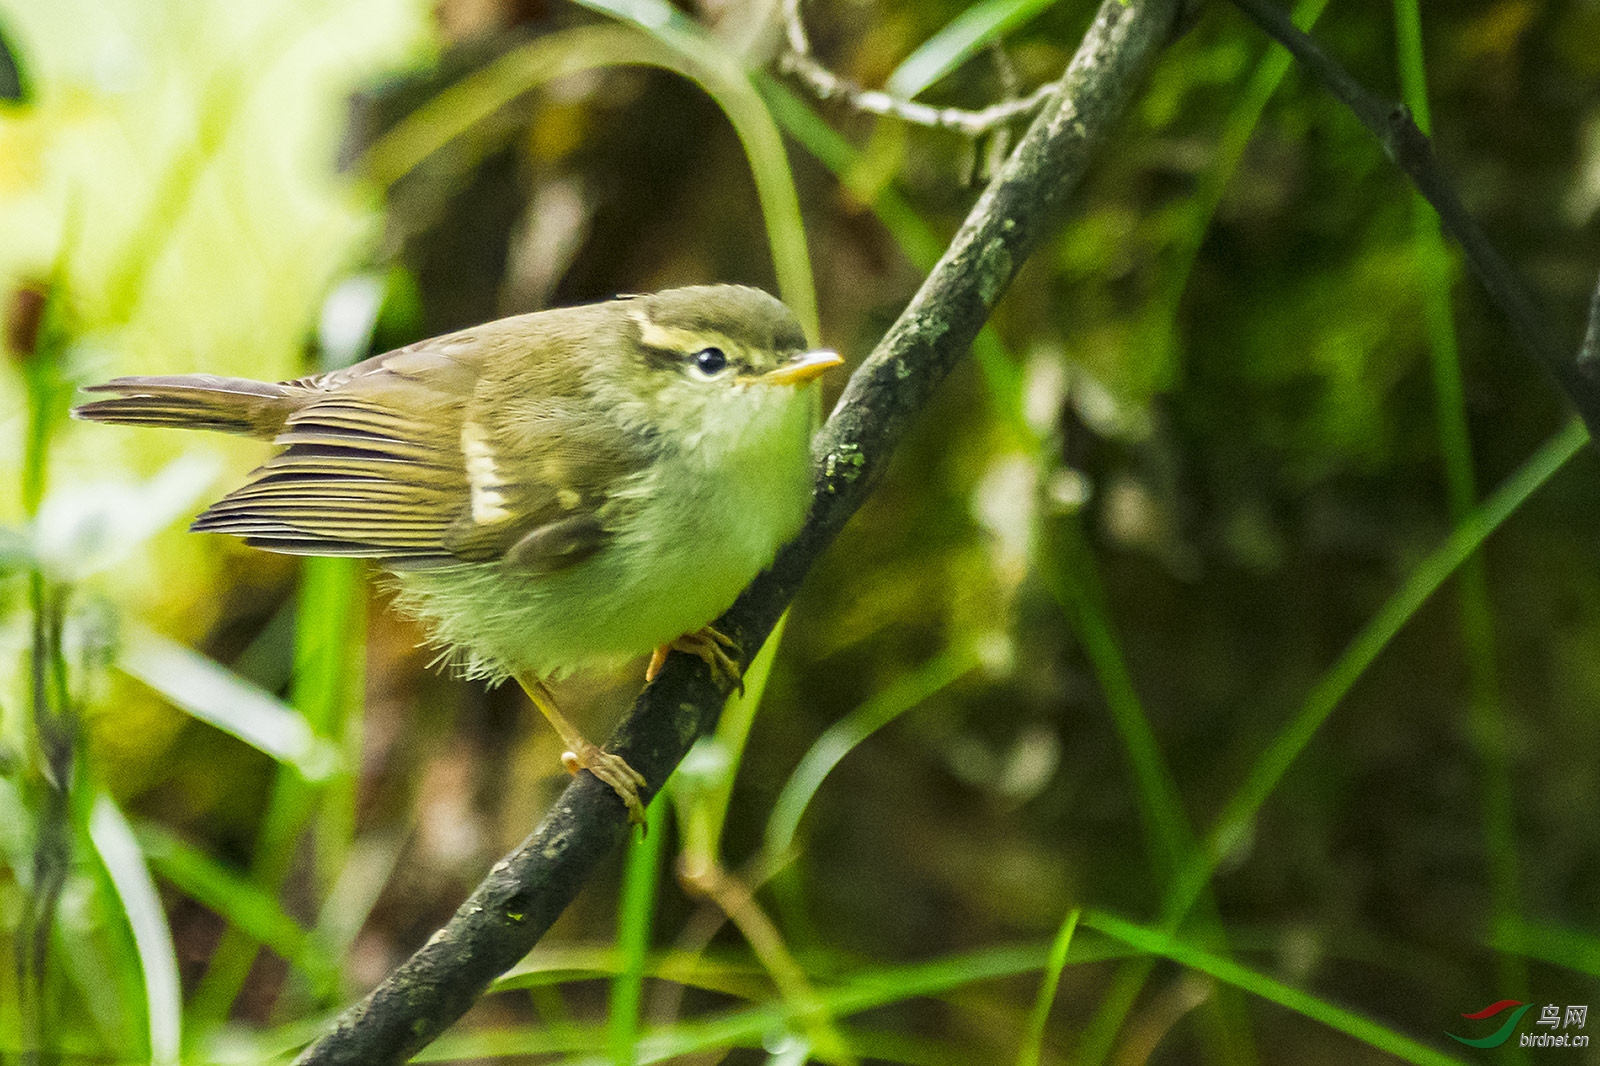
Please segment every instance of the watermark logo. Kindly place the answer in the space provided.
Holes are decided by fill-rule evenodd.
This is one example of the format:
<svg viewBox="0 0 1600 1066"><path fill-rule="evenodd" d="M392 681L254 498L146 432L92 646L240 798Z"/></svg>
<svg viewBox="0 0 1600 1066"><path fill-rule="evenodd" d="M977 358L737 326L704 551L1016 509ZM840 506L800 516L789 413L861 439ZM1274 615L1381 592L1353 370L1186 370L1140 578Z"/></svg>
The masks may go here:
<svg viewBox="0 0 1600 1066"><path fill-rule="evenodd" d="M1464 1019L1479 1021L1494 1017L1508 1010L1513 1011L1498 1030L1488 1036L1479 1038L1470 1038L1447 1032L1448 1036L1465 1045L1477 1048L1492 1048L1501 1046L1508 1040L1525 1013L1531 1009L1533 1004L1507 999L1493 1003L1478 1011L1461 1015Z"/></svg>
<svg viewBox="0 0 1600 1066"><path fill-rule="evenodd" d="M1587 1035L1573 1032L1559 1032L1555 1030L1583 1029L1586 1025L1587 1005L1567 1005L1563 1013L1562 1006L1547 1004L1541 1008L1540 1014L1534 1025L1550 1031L1522 1033L1519 1042L1521 1047L1587 1047L1589 1042ZM1447 1032L1448 1036L1464 1045L1485 1049L1499 1047L1510 1039L1524 1015L1533 1008L1533 1004L1506 998L1491 1004L1476 1012L1464 1013L1460 1017L1472 1021L1484 1021L1510 1012L1496 1030L1487 1036L1471 1038Z"/></svg>

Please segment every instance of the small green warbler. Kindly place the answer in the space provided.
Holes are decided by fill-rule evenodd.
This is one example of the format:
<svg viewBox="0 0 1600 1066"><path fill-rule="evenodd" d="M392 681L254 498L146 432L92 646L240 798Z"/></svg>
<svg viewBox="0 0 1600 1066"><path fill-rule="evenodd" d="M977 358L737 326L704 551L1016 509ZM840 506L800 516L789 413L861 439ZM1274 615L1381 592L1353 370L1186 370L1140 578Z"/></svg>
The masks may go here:
<svg viewBox="0 0 1600 1066"><path fill-rule="evenodd" d="M637 822L644 779L625 760L588 742L558 710L545 681L653 651L650 678L672 648L697 655L737 681L729 640L708 626L803 524L811 492L809 386L841 357L809 349L795 317L780 301L754 288L715 284L510 317L417 343L334 372L279 384L204 375L118 378L85 391L112 395L77 407L75 417L102 422L216 430L267 439L283 449L194 521L192 530L232 534L266 550L292 554L373 557L394 574L398 608L416 617L464 675L499 682L514 677L561 735L567 770L588 769L617 792Z"/></svg>

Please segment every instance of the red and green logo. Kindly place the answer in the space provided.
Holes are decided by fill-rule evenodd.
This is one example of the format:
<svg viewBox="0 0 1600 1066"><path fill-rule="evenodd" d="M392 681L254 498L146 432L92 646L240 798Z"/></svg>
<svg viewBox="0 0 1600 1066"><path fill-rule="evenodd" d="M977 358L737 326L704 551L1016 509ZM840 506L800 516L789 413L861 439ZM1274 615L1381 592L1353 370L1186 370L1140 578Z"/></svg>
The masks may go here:
<svg viewBox="0 0 1600 1066"><path fill-rule="evenodd" d="M1470 1038L1459 1036L1453 1033L1445 1033L1451 1038L1465 1045L1477 1048L1493 1048L1502 1045L1509 1039L1523 1015L1531 1008L1532 1004L1514 1000L1508 999L1493 1003L1477 1012L1461 1014L1464 1019L1479 1021L1493 1017L1509 1010L1513 1011L1497 1031L1488 1036L1479 1038Z"/></svg>

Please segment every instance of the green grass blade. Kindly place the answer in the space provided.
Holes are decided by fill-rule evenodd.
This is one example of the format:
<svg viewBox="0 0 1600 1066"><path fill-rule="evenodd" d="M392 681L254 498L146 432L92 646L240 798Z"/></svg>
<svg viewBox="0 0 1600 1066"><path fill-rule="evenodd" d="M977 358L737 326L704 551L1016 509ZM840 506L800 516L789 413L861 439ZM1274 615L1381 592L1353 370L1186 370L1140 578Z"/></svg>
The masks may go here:
<svg viewBox="0 0 1600 1066"><path fill-rule="evenodd" d="M885 88L890 95L904 99L913 98L962 64L980 48L1027 21L1052 4L1056 0L981 0L963 11L915 50L886 79Z"/></svg>
<svg viewBox="0 0 1600 1066"><path fill-rule="evenodd" d="M886 1031L877 1027L846 1026L840 1028L852 1051L862 1059L874 1062L897 1063L906 1066L972 1066L973 1060L971 1054L953 1045L949 1039L930 1038Z"/></svg>
<svg viewBox="0 0 1600 1066"><path fill-rule="evenodd" d="M834 767L860 743L910 709L915 708L982 664L976 647L964 646L947 650L889 684L827 729L804 755L780 791L769 816L764 838L765 868L769 871L789 854L802 816L814 795Z"/></svg>
<svg viewBox="0 0 1600 1066"><path fill-rule="evenodd" d="M345 558L307 558L304 562L297 616L292 700L319 736L327 737L343 755L326 782L292 782L295 789L312 786L315 826L315 867L321 898L326 898L339 871L343 869L355 836L357 769L360 765L365 683L366 596L364 560Z"/></svg>
<svg viewBox="0 0 1600 1066"><path fill-rule="evenodd" d="M177 708L239 739L311 780L325 779L341 762L336 748L319 739L304 715L270 694L193 649L151 631L141 628L132 630L119 653L117 663L120 670L158 692Z"/></svg>
<svg viewBox="0 0 1600 1066"><path fill-rule="evenodd" d="M1395 0L1396 51L1404 101L1419 129L1426 135L1431 135L1431 111L1427 91L1420 6L1416 0Z"/></svg>
<svg viewBox="0 0 1600 1066"><path fill-rule="evenodd" d="M292 702L314 731L344 746L355 742L364 662L360 560L311 557L303 561L297 614ZM289 873L301 835L317 814L325 792L285 766L274 780L253 856L251 878L263 892L275 895ZM190 1002L191 1028L205 1028L226 1019L247 978L260 944L245 931L231 926L224 934ZM328 883L343 865L344 831L351 823L354 761L350 761L328 782L334 810L332 831L319 834L317 854L320 871Z"/></svg>
<svg viewBox="0 0 1600 1066"><path fill-rule="evenodd" d="M154 871L184 894L215 913L301 971L317 987L327 987L335 972L332 961L323 956L306 930L286 912L276 898L248 879L243 873L234 871L157 825L145 822L139 826L135 834L145 857Z"/></svg>
<svg viewBox="0 0 1600 1066"><path fill-rule="evenodd" d="M945 245L910 204L894 188L875 184L870 189L851 186L860 152L781 81L764 73L756 73L755 83L770 112L786 133L826 167L852 191L865 198L875 214L914 265L925 271L931 268L945 249Z"/></svg>
<svg viewBox="0 0 1600 1066"><path fill-rule="evenodd" d="M467 1042L451 1045L452 1054L441 1058L430 1048L413 1061L491 1061L497 1059L524 1061L530 1056L560 1055L563 1066L606 1066L606 1060L592 1053L604 1038L598 1027L577 1027L571 1033L559 1034L534 1026L480 1030ZM847 1027L840 1031L851 1054L876 1063L896 1063L908 1066L972 1066L973 1058L943 1041L903 1035L875 1028ZM763 1033L743 1036L711 1051L725 1054L735 1049L769 1053L764 1066L809 1062L830 1062L791 1034ZM783 1041L776 1052L770 1051L776 1041Z"/></svg>
<svg viewBox="0 0 1600 1066"><path fill-rule="evenodd" d="M1459 624L1468 667L1470 732L1482 762L1483 845L1488 867L1492 929L1516 921L1520 913L1519 867L1507 742L1509 727L1500 693L1487 566L1481 554L1464 563L1459 582ZM1421 195L1413 194L1414 240L1434 387L1436 412L1452 517L1460 522L1477 500L1477 480L1471 449L1467 411L1452 303L1453 262L1442 235L1437 214ZM1396 42L1404 101L1422 132L1431 132L1420 6L1417 0L1395 0ZM1519 955L1507 954L1497 960L1500 986L1508 996L1527 996L1530 976ZM1519 1047L1511 1052L1516 1058L1527 1058Z"/></svg>
<svg viewBox="0 0 1600 1066"><path fill-rule="evenodd" d="M1097 911L1084 916L1082 924L1149 954L1158 955L1284 1007L1405 1061L1423 1066L1460 1066L1462 1061L1431 1048L1367 1018L1247 968L1176 939L1170 933L1142 926Z"/></svg>
<svg viewBox="0 0 1600 1066"><path fill-rule="evenodd" d="M706 956L703 952L673 949L646 954L642 973L646 976L748 1000L758 999L771 992L771 984L760 965L746 957ZM542 945L534 953L495 980L489 991L495 992L592 979L613 978L624 970L625 963L620 948L610 945Z"/></svg>
<svg viewBox="0 0 1600 1066"><path fill-rule="evenodd" d="M1090 548L1075 516L1067 516L1051 524L1053 550L1040 553L1045 584L1066 613L1087 654L1132 767L1139 796L1139 810L1149 836L1154 860L1169 873L1192 855L1197 844L1172 777L1133 682L1112 625Z"/></svg>
<svg viewBox="0 0 1600 1066"><path fill-rule="evenodd" d="M617 940L622 966L612 983L608 1030L613 1066L634 1066L639 1032L643 986L665 834L665 813L671 801L658 794L647 809L645 831L630 841L627 857L619 912Z"/></svg>
<svg viewBox="0 0 1600 1066"><path fill-rule="evenodd" d="M144 982L150 1062L154 1066L174 1066L179 1061L182 1038L182 1005L177 961L171 933L153 880L133 831L115 802L105 792L95 796L88 822L88 835L110 879L130 928Z"/></svg>
<svg viewBox="0 0 1600 1066"><path fill-rule="evenodd" d="M1209 856L1175 884L1171 902L1183 901L1182 910L1186 912L1198 885L1208 879L1216 862L1232 853L1271 792L1354 684L1412 616L1489 536L1583 447L1589 437L1580 422L1571 422L1527 461L1410 573L1313 689L1301 709L1257 761L1243 785L1229 801L1209 838Z"/></svg>
<svg viewBox="0 0 1600 1066"><path fill-rule="evenodd" d="M1353 685L1409 619L1481 543L1586 444L1587 432L1574 420L1536 452L1412 571L1319 681L1293 719L1277 735L1224 808L1207 838L1205 851L1179 871L1163 893L1162 928L1174 930L1191 911L1217 866L1242 843L1254 818L1279 781ZM1078 1057L1084 1063L1102 1063L1150 970L1149 960L1131 962L1118 974L1083 1036Z"/></svg>
<svg viewBox="0 0 1600 1066"><path fill-rule="evenodd" d="M355 840L321 907L311 936L331 965L347 951L360 932L393 872L406 842L405 833L398 832L367 832Z"/></svg>
<svg viewBox="0 0 1600 1066"><path fill-rule="evenodd" d="M30 1041L26 1035L30 995L11 953L0 973L0 1040L10 1040L3 1049L42 1043L41 1051L57 1051L70 1063L77 1054L88 1060L130 1056L149 1046L150 1007L138 951L124 908L104 862L83 863L64 887L49 948L52 968L67 980L52 982L58 992L70 987L78 998L75 1011L62 1011L63 999L53 996L44 1020L49 1026L45 1042ZM32 891L31 855L24 854L6 864L23 891ZM93 844L87 837L87 810L76 814L80 854L93 855ZM0 818L9 815L14 792L0 778Z"/></svg>
<svg viewBox="0 0 1600 1066"><path fill-rule="evenodd" d="M1076 515L1068 515L1046 524L1048 545L1037 553L1036 564L1050 593L1060 604L1087 655L1132 769L1139 811L1155 870L1166 876L1193 863L1199 854L1198 844L1175 781L1135 687L1110 616L1092 551ZM1205 1051L1212 1061L1226 1061L1242 1066L1256 1061L1249 1021L1237 996L1226 995L1215 998L1203 1015ZM1200 920L1207 940L1220 945L1227 941L1213 899L1203 901Z"/></svg>
<svg viewBox="0 0 1600 1066"><path fill-rule="evenodd" d="M1586 444L1587 432L1574 420L1536 452L1414 569L1317 683L1300 709L1257 760L1247 778L1230 799L1207 837L1205 850L1170 882L1165 892L1161 915L1163 929L1174 930L1190 912L1218 864L1235 850L1249 832L1249 826L1281 778L1364 671L1422 605L1489 536ZM1148 960L1131 964L1118 974L1086 1032L1078 1054L1081 1062L1102 1062L1150 969Z"/></svg>
<svg viewBox="0 0 1600 1066"><path fill-rule="evenodd" d="M684 787L674 790L684 860L692 864L712 864L720 861L722 836L742 755L764 694L789 615L785 611L744 675L744 693L731 698L720 717L714 734L696 745L696 758L708 752L713 754L713 772L695 774L692 786L683 778L677 779Z"/></svg>
<svg viewBox="0 0 1600 1066"><path fill-rule="evenodd" d="M496 113L547 82L603 66L620 64L634 50L631 41L619 36L614 27L585 27L546 35L517 48L435 94L374 141L360 163L366 178L384 191L461 136L493 117Z"/></svg>
<svg viewBox="0 0 1600 1066"><path fill-rule="evenodd" d="M1545 923L1535 923L1512 919L1498 927L1489 944L1498 951L1551 964L1600 979L1600 937L1590 934Z"/></svg>
<svg viewBox="0 0 1600 1066"><path fill-rule="evenodd" d="M936 996L974 984L1042 969L1049 959L1047 944L1014 947L997 947L924 964L890 968L862 975L838 988L817 990L827 1010L836 1018L922 996ZM647 1053L640 1062L658 1062L675 1056L727 1046L791 1024L797 1019L798 1007L780 1000L732 1013L724 1017L685 1023L659 1032L646 1040Z"/></svg>
<svg viewBox="0 0 1600 1066"><path fill-rule="evenodd" d="M1039 1066L1048 1017L1056 995L1061 974L1066 964L1068 952L1081 915L1080 909L1074 907L1066 916L1051 947L1038 994L1029 1017L1028 1027L1017 1060L1018 1066Z"/></svg>
<svg viewBox="0 0 1600 1066"><path fill-rule="evenodd" d="M818 988L818 996L833 1016L850 1015L918 997L941 995L974 984L1040 971L1049 961L1051 945L1041 943L990 947L929 962L865 970L838 986ZM650 1063L712 1049L745 1045L793 1025L801 1011L798 1005L777 999L708 1019L682 1023L647 1031L641 1039L639 1063ZM541 1041L537 1046L499 1039L492 1049L481 1034L450 1033L419 1053L414 1061L420 1062L558 1051L604 1051L605 1034L596 1032L588 1048L551 1046L545 1033L518 1034L521 1039ZM1081 937L1072 942L1068 961L1076 965L1125 956L1125 948L1096 936L1087 946ZM608 1066L608 1059L595 1059L596 1066Z"/></svg>
<svg viewBox="0 0 1600 1066"><path fill-rule="evenodd" d="M1174 779L1138 693L1116 634L1091 547L1076 515L1067 515L1047 524L1046 545L1036 553L1036 564L1050 593L1060 603L1089 660L1133 772L1138 807L1154 869L1165 877L1195 861L1199 846ZM1201 1016L1203 1047L1209 1060L1245 1066L1256 1061L1249 1021L1238 995L1215 996ZM1227 942L1214 900L1207 898L1201 905L1200 921L1206 939L1217 946Z"/></svg>

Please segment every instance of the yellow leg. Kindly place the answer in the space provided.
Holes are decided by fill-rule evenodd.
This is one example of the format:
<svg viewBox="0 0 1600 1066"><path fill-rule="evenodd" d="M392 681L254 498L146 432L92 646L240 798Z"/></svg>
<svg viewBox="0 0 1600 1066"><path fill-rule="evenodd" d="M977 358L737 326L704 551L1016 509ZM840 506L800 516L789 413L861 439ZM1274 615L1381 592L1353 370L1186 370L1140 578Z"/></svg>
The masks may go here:
<svg viewBox="0 0 1600 1066"><path fill-rule="evenodd" d="M654 650L646 672L647 683L655 679L671 651L677 651L696 656L706 662L714 677L725 690L736 688L742 696L744 688L740 664L731 652L737 653L739 649L736 642L710 625L696 632L685 635L670 643L659 646Z"/></svg>
<svg viewBox="0 0 1600 1066"><path fill-rule="evenodd" d="M553 695L545 684L536 677L518 675L517 680L533 703L556 731L567 748L561 758L563 765L571 775L584 768L616 792L628 809L630 824L644 824L646 814L638 791L648 782L620 756L605 751L587 740L557 708Z"/></svg>

